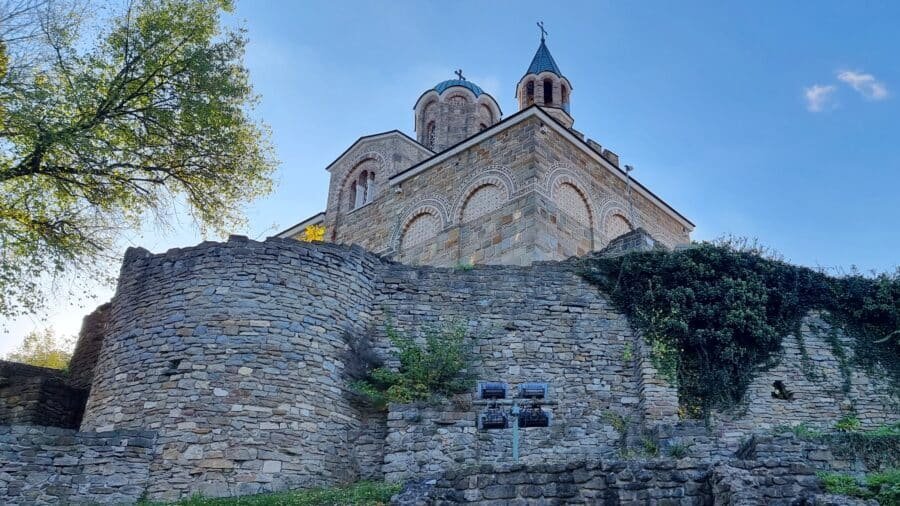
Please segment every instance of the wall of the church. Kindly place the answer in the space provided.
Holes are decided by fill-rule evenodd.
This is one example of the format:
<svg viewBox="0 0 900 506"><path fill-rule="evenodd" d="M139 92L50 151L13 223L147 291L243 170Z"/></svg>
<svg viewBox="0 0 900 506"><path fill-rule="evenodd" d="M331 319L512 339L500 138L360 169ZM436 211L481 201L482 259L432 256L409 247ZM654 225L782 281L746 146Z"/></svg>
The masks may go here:
<svg viewBox="0 0 900 506"><path fill-rule="evenodd" d="M532 121L525 121L503 131L382 193L380 197L370 204L333 220L332 241L357 244L373 252L389 255L405 263L439 265L447 266L469 262L527 264L534 260L532 231L535 220L530 184L534 170L534 132L540 125Z"/></svg>
<svg viewBox="0 0 900 506"><path fill-rule="evenodd" d="M383 186L377 199L361 208L346 213L345 207L330 204L329 240L340 243L352 243L406 263L448 266L473 263L526 265L538 260L557 260L601 249L612 239L638 226L646 229L663 244L670 247L689 241L689 232L665 211L635 190L631 191L633 209L628 203L628 188L622 180L555 131L541 126L543 120L535 116L514 125L389 188Z"/></svg>

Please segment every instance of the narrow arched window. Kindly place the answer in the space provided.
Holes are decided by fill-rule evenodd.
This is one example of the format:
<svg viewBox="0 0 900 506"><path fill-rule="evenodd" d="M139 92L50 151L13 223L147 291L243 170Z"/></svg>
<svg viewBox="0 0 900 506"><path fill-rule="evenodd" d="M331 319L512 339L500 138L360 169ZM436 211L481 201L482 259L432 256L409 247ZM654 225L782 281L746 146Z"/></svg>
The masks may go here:
<svg viewBox="0 0 900 506"><path fill-rule="evenodd" d="M526 85L526 105L532 105L534 102L534 96L535 88L534 81L529 81Z"/></svg>
<svg viewBox="0 0 900 506"><path fill-rule="evenodd" d="M352 210L356 208L357 196L357 185L355 181L350 184L349 192L348 207L347 205L348 210Z"/></svg>
<svg viewBox="0 0 900 506"><path fill-rule="evenodd" d="M426 125L425 143L426 147L434 151L435 145L435 133L436 129L435 122L431 121Z"/></svg>
<svg viewBox="0 0 900 506"><path fill-rule="evenodd" d="M569 109L569 95L567 87L565 85L561 85L561 96L562 108L568 111Z"/></svg>
<svg viewBox="0 0 900 506"><path fill-rule="evenodd" d="M372 202L374 199L376 191L375 184L375 176L374 172L368 172L367 190L367 194L366 203Z"/></svg>
<svg viewBox="0 0 900 506"><path fill-rule="evenodd" d="M553 85L552 80L548 78L544 80L543 85L543 95L544 105L550 105L553 103L552 92Z"/></svg>

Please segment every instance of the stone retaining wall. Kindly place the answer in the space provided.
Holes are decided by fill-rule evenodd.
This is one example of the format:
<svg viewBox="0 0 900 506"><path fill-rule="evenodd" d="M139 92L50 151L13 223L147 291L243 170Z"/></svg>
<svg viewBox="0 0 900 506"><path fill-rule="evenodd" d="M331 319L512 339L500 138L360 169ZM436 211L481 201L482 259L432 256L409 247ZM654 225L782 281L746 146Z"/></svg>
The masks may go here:
<svg viewBox="0 0 900 506"><path fill-rule="evenodd" d="M448 472L435 481L433 487L414 484L393 498L392 503L397 506L416 505L470 504L481 505L506 504L538 505L553 504L613 504L622 506L753 505L785 506L799 504L823 504L814 501L823 490L813 468L801 462L786 460L754 461L734 461L712 464L692 459L657 459L644 461L588 461L553 464L490 466L461 469Z"/></svg>
<svg viewBox="0 0 900 506"><path fill-rule="evenodd" d="M77 428L81 422L87 395L86 391L71 387L68 383L66 375L59 370L33 366L14 362L0 361L0 424L29 424L71 428Z"/></svg>
<svg viewBox="0 0 900 506"><path fill-rule="evenodd" d="M363 478L401 479L412 475L435 475L469 465L510 463L511 430L477 431L474 420L481 408L468 394L429 406L392 406L387 414L373 414L354 403L350 388L353 341L371 336L375 353L391 362L387 323L415 338L428 328L464 324L473 343L472 371L478 379L506 381L513 388L525 381L549 382L552 426L522 430L521 461L531 463L614 458L649 434L663 442L663 455L671 444L691 443L690 456L730 456L750 434L795 419L829 425L845 413L855 412L869 425L897 419L899 410L884 381L852 369L848 396L834 376L836 358L828 355L821 327L806 322L804 354L787 342L780 364L751 385L746 410L722 415L710 430L677 421L675 388L658 379L642 339L601 293L578 275L576 262L538 263L531 266L479 266L463 269L406 266L382 259L359 248L276 239L258 242L235 236L226 243L207 243L154 256L142 248L127 251L116 294L105 312L102 341L82 429L89 431L152 430L157 433L149 466L148 497L171 500L198 492L215 496L344 483ZM772 378L782 379L795 395L793 402L770 397ZM823 373L824 383L803 379L802 370L811 362Z"/></svg>
<svg viewBox="0 0 900 506"><path fill-rule="evenodd" d="M417 336L429 328L446 329L458 323L467 325L475 359L471 370L478 379L507 382L513 396L518 385L525 382L548 382L552 404L543 408L553 414L549 428L530 428L522 431L521 453L528 462L557 462L592 456L611 456L617 454L622 436L611 423L611 415L639 421L636 358L627 352L636 346L636 337L625 320L596 289L575 273L573 263L539 263L532 267L482 266L469 270L392 265L379 284L373 314L378 342L385 342L383 331L388 322L406 335ZM399 479L423 473L432 474L450 466L509 461L511 454L511 430L477 431L476 416L485 406L472 406L472 395L464 395L437 406L392 406L388 421L388 434L385 450L385 477Z"/></svg>
<svg viewBox="0 0 900 506"><path fill-rule="evenodd" d="M100 433L88 433L48 427L16 426L0 426L0 497L4 505L69 504L94 504L101 503L132 504L140 499L147 485L152 450L155 434L147 431L116 431Z"/></svg>

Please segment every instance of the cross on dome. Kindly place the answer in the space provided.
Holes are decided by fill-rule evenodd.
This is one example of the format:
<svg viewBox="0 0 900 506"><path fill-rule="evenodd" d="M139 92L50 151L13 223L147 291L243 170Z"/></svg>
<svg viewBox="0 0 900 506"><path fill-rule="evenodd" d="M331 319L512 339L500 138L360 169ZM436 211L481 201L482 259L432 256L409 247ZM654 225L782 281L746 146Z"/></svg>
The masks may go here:
<svg viewBox="0 0 900 506"><path fill-rule="evenodd" d="M459 80L465 80L465 76L464 78L462 69L459 69L454 72L457 76Z"/></svg>

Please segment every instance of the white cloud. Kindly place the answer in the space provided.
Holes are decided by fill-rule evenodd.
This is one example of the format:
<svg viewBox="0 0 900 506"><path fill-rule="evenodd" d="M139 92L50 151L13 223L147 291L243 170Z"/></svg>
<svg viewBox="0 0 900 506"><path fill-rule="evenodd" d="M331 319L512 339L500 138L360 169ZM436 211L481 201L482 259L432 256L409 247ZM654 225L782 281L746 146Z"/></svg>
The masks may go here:
<svg viewBox="0 0 900 506"><path fill-rule="evenodd" d="M820 112L822 111L833 102L833 95L836 90L836 86L832 85L821 85L815 84L810 87L804 89L804 94L807 104L807 109L811 112Z"/></svg>
<svg viewBox="0 0 900 506"><path fill-rule="evenodd" d="M888 94L888 90L883 82L877 80L872 74L850 71L842 71L837 74L837 78L851 87L865 98L871 100L881 100L887 98Z"/></svg>

